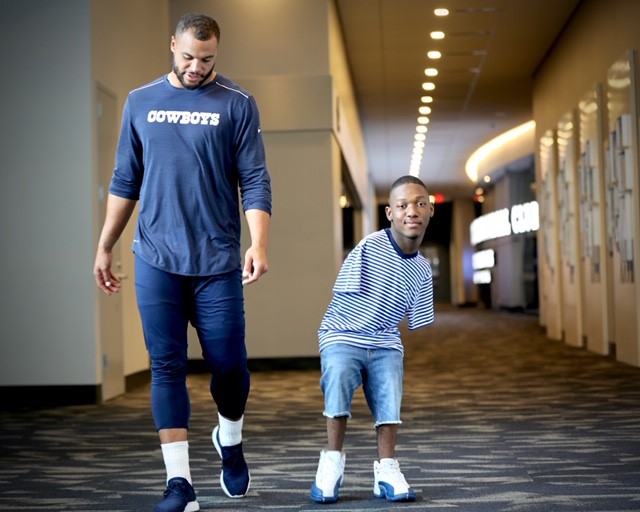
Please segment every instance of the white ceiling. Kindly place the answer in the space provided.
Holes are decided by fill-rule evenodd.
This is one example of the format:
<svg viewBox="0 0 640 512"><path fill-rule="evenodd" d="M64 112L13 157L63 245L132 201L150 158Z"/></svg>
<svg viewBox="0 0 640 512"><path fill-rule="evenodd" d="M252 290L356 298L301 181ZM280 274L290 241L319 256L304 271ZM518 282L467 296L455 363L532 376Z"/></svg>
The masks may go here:
<svg viewBox="0 0 640 512"><path fill-rule="evenodd" d="M476 186L465 174L465 162L477 148L499 134L532 119L532 78L580 0L336 0L342 25L364 133L368 167L380 195L385 195L393 179L409 172L421 96L428 94L434 97L420 174L432 193L442 192L447 197L471 197ZM433 10L445 6L451 13L445 18L436 17ZM432 40L429 33L441 29L447 36L441 41ZM427 56L427 50L440 50L442 58L433 62ZM431 94L421 89L424 81L434 81L436 88ZM436 67L440 74L429 79L423 71L427 67Z"/></svg>

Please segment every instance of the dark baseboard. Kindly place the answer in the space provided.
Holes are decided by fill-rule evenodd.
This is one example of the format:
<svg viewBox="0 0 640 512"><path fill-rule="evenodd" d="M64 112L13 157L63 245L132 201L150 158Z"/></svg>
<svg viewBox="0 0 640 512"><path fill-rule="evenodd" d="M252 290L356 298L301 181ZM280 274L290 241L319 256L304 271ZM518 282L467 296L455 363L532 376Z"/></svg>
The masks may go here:
<svg viewBox="0 0 640 512"><path fill-rule="evenodd" d="M251 372L268 371L281 371L304 370L320 370L320 357L279 358L261 358L248 360L248 367ZM209 373L208 367L203 359L189 359L189 372L196 373Z"/></svg>
<svg viewBox="0 0 640 512"><path fill-rule="evenodd" d="M40 386L0 386L0 410L14 410L49 408L53 407L96 404L102 402L101 387L96 385Z"/></svg>
<svg viewBox="0 0 640 512"><path fill-rule="evenodd" d="M283 371L306 370L320 370L320 356L315 356L313 357L285 358L273 358L249 359L248 364L250 371Z"/></svg>

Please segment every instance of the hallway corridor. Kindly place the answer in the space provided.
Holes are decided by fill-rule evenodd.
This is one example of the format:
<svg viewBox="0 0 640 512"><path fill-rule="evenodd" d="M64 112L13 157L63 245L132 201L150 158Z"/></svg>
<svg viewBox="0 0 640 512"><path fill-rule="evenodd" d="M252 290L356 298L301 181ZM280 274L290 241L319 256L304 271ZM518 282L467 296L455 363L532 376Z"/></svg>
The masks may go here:
<svg viewBox="0 0 640 512"><path fill-rule="evenodd" d="M308 498L325 435L318 370L264 371L252 373L252 391L245 420L245 452L252 474L252 488L244 500L227 500L219 486L219 460L209 440L216 412L208 404L208 378L201 374L190 375L189 384L193 402L190 441L192 474L201 510L344 511L379 510L488 511L640 511L640 369L547 339L535 316L512 313L437 305L435 325L405 335L406 361L403 421L399 434L397 455L406 478L419 496L414 503L392 504L372 498L375 434L361 391L357 393L345 445L347 461L340 502L332 505L314 505ZM162 495L165 474L148 404L148 386L99 406L79 406L50 409L0 412L0 510L25 511L150 511Z"/></svg>

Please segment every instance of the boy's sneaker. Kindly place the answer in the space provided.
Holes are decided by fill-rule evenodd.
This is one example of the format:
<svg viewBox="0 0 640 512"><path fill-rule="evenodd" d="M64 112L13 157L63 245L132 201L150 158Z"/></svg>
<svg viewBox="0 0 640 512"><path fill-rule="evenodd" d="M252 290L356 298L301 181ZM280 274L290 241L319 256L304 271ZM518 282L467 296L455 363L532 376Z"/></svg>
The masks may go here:
<svg viewBox="0 0 640 512"><path fill-rule="evenodd" d="M200 510L198 502L196 500L196 495L193 486L185 479L181 477L175 477L168 481L166 490L163 495L163 500L154 508L154 512L195 512Z"/></svg>
<svg viewBox="0 0 640 512"><path fill-rule="evenodd" d="M250 475L249 470L243 455L242 442L236 445L230 446L221 446L219 438L219 428L217 425L212 432L212 440L215 447L222 460L222 471L220 477L221 486L225 493L231 498L240 498L245 496L249 490L250 482Z"/></svg>
<svg viewBox="0 0 640 512"><path fill-rule="evenodd" d="M343 482L345 462L345 455L338 451L333 451L321 450L320 457L315 481L311 489L311 500L318 503L332 503L337 501L339 496L339 489Z"/></svg>
<svg viewBox="0 0 640 512"><path fill-rule="evenodd" d="M375 480L374 487L374 495L379 498L385 498L389 501L414 501L416 498L416 494L410 487L401 471L397 460L389 458L385 458L374 462L374 476Z"/></svg>

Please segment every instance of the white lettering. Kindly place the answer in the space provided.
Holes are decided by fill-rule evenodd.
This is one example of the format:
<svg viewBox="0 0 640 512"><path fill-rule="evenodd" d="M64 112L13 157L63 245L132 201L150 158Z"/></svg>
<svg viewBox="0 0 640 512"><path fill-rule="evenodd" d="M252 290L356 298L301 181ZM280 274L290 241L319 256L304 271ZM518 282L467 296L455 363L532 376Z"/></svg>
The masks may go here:
<svg viewBox="0 0 640 512"><path fill-rule="evenodd" d="M472 245L476 245L482 242L493 239L512 234L517 234L539 230L539 205L535 200L531 202L519 205L514 205L510 211L506 208L483 215L473 220L470 226L470 236Z"/></svg>
<svg viewBox="0 0 640 512"><path fill-rule="evenodd" d="M178 111L150 110L147 115L147 122L152 123L159 123L182 124L219 126L220 121L220 113L198 112Z"/></svg>
<svg viewBox="0 0 640 512"><path fill-rule="evenodd" d="M180 118L181 113L180 112L172 111L168 111L164 113L166 113L167 121L172 124L174 124L178 122Z"/></svg>
<svg viewBox="0 0 640 512"><path fill-rule="evenodd" d="M473 280L474 284L487 284L491 283L491 274L490 270L478 270L474 272L473 276Z"/></svg>
<svg viewBox="0 0 640 512"><path fill-rule="evenodd" d="M511 221L512 229L515 234L538 230L539 226L539 208L537 202L533 201L525 204L513 206L511 210Z"/></svg>
<svg viewBox="0 0 640 512"><path fill-rule="evenodd" d="M495 251L491 249L487 249L476 252L472 255L472 266L474 270L494 268L495 264Z"/></svg>
<svg viewBox="0 0 640 512"><path fill-rule="evenodd" d="M475 219L471 222L470 228L471 244L476 245L484 241L504 236L511 234L511 227L509 221L509 210L505 208L479 217Z"/></svg>

